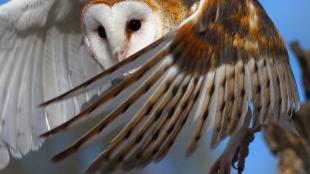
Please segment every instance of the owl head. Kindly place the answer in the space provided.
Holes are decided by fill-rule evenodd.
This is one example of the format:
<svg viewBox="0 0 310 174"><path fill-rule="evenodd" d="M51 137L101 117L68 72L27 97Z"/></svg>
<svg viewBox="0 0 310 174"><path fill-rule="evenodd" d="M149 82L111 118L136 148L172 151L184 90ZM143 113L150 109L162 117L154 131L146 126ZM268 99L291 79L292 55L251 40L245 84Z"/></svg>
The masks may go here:
<svg viewBox="0 0 310 174"><path fill-rule="evenodd" d="M121 61L140 50L161 37L177 25L190 14L190 10L182 1L170 0L90 0L83 9L82 16L82 30L85 43L95 60L106 69Z"/></svg>

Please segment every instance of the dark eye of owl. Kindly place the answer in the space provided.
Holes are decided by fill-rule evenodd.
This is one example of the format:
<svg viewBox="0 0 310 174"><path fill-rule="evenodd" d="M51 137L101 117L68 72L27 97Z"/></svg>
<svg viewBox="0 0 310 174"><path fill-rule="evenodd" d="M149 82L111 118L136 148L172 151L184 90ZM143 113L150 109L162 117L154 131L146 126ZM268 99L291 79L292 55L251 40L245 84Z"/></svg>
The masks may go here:
<svg viewBox="0 0 310 174"><path fill-rule="evenodd" d="M97 31L100 38L105 39L106 39L107 35L106 37L106 32L103 26L99 26L101 27L98 27Z"/></svg>
<svg viewBox="0 0 310 174"><path fill-rule="evenodd" d="M139 20L134 19L134 20L129 21L129 22L127 26L128 30L135 32L136 31L140 30L141 26L141 21Z"/></svg>

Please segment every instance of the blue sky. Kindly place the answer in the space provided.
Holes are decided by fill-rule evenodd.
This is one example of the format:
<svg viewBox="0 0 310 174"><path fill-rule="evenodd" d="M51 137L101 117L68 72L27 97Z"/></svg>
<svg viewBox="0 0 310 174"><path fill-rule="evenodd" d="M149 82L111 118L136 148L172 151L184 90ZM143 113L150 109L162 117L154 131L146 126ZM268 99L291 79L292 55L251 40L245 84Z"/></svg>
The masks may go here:
<svg viewBox="0 0 310 174"><path fill-rule="evenodd" d="M287 44L293 41L298 40L304 48L310 48L310 0L298 0L294 1L290 0L261 0L260 2L262 3L270 17L271 17L282 34ZM251 152L249 157L247 161L245 174L258 174L263 173L268 174L272 174L276 173L276 161L274 157L270 154L262 138L261 134L257 134L255 142L251 146ZM297 61L289 48L290 59L293 70L297 81L300 94L302 101L304 101L305 97L302 91L301 72ZM160 167L167 167L167 164L157 166ZM0 4L6 1L4 0L0 0Z"/></svg>

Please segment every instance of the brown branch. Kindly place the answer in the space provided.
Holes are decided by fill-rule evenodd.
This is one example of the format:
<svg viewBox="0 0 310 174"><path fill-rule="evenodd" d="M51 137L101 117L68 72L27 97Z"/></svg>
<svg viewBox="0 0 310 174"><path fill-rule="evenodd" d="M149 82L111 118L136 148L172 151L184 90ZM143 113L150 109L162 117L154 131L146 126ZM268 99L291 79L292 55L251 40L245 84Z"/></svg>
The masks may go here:
<svg viewBox="0 0 310 174"><path fill-rule="evenodd" d="M275 123L268 126L265 131L265 138L271 150L278 156L279 160L278 173L283 174L310 174L310 109L310 100L302 106L300 111L293 116L293 120L295 124L299 134L293 133L282 127L279 124ZM296 41L291 46L297 57L300 63L303 73L303 82L307 98L309 99L310 95L310 51L304 51Z"/></svg>

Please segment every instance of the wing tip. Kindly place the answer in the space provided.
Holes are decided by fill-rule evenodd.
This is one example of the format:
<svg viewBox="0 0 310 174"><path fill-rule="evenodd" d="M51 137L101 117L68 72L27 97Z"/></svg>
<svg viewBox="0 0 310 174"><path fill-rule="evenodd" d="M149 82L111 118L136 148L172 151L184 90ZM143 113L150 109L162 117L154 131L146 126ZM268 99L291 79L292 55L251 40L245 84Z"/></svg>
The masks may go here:
<svg viewBox="0 0 310 174"><path fill-rule="evenodd" d="M38 107L42 107L40 108L44 107L48 107L47 106L62 100L63 98L64 96L65 98L65 94L60 96L59 96L50 100L44 102L38 105Z"/></svg>
<svg viewBox="0 0 310 174"><path fill-rule="evenodd" d="M64 151L61 152L52 157L51 160L53 163L56 163L61 161L65 159L68 155L64 154Z"/></svg>
<svg viewBox="0 0 310 174"><path fill-rule="evenodd" d="M39 136L41 138L47 138L52 136L56 134L62 130L64 129L62 128L64 127L60 126L58 127L57 127L53 129L51 129L51 130L44 133Z"/></svg>

